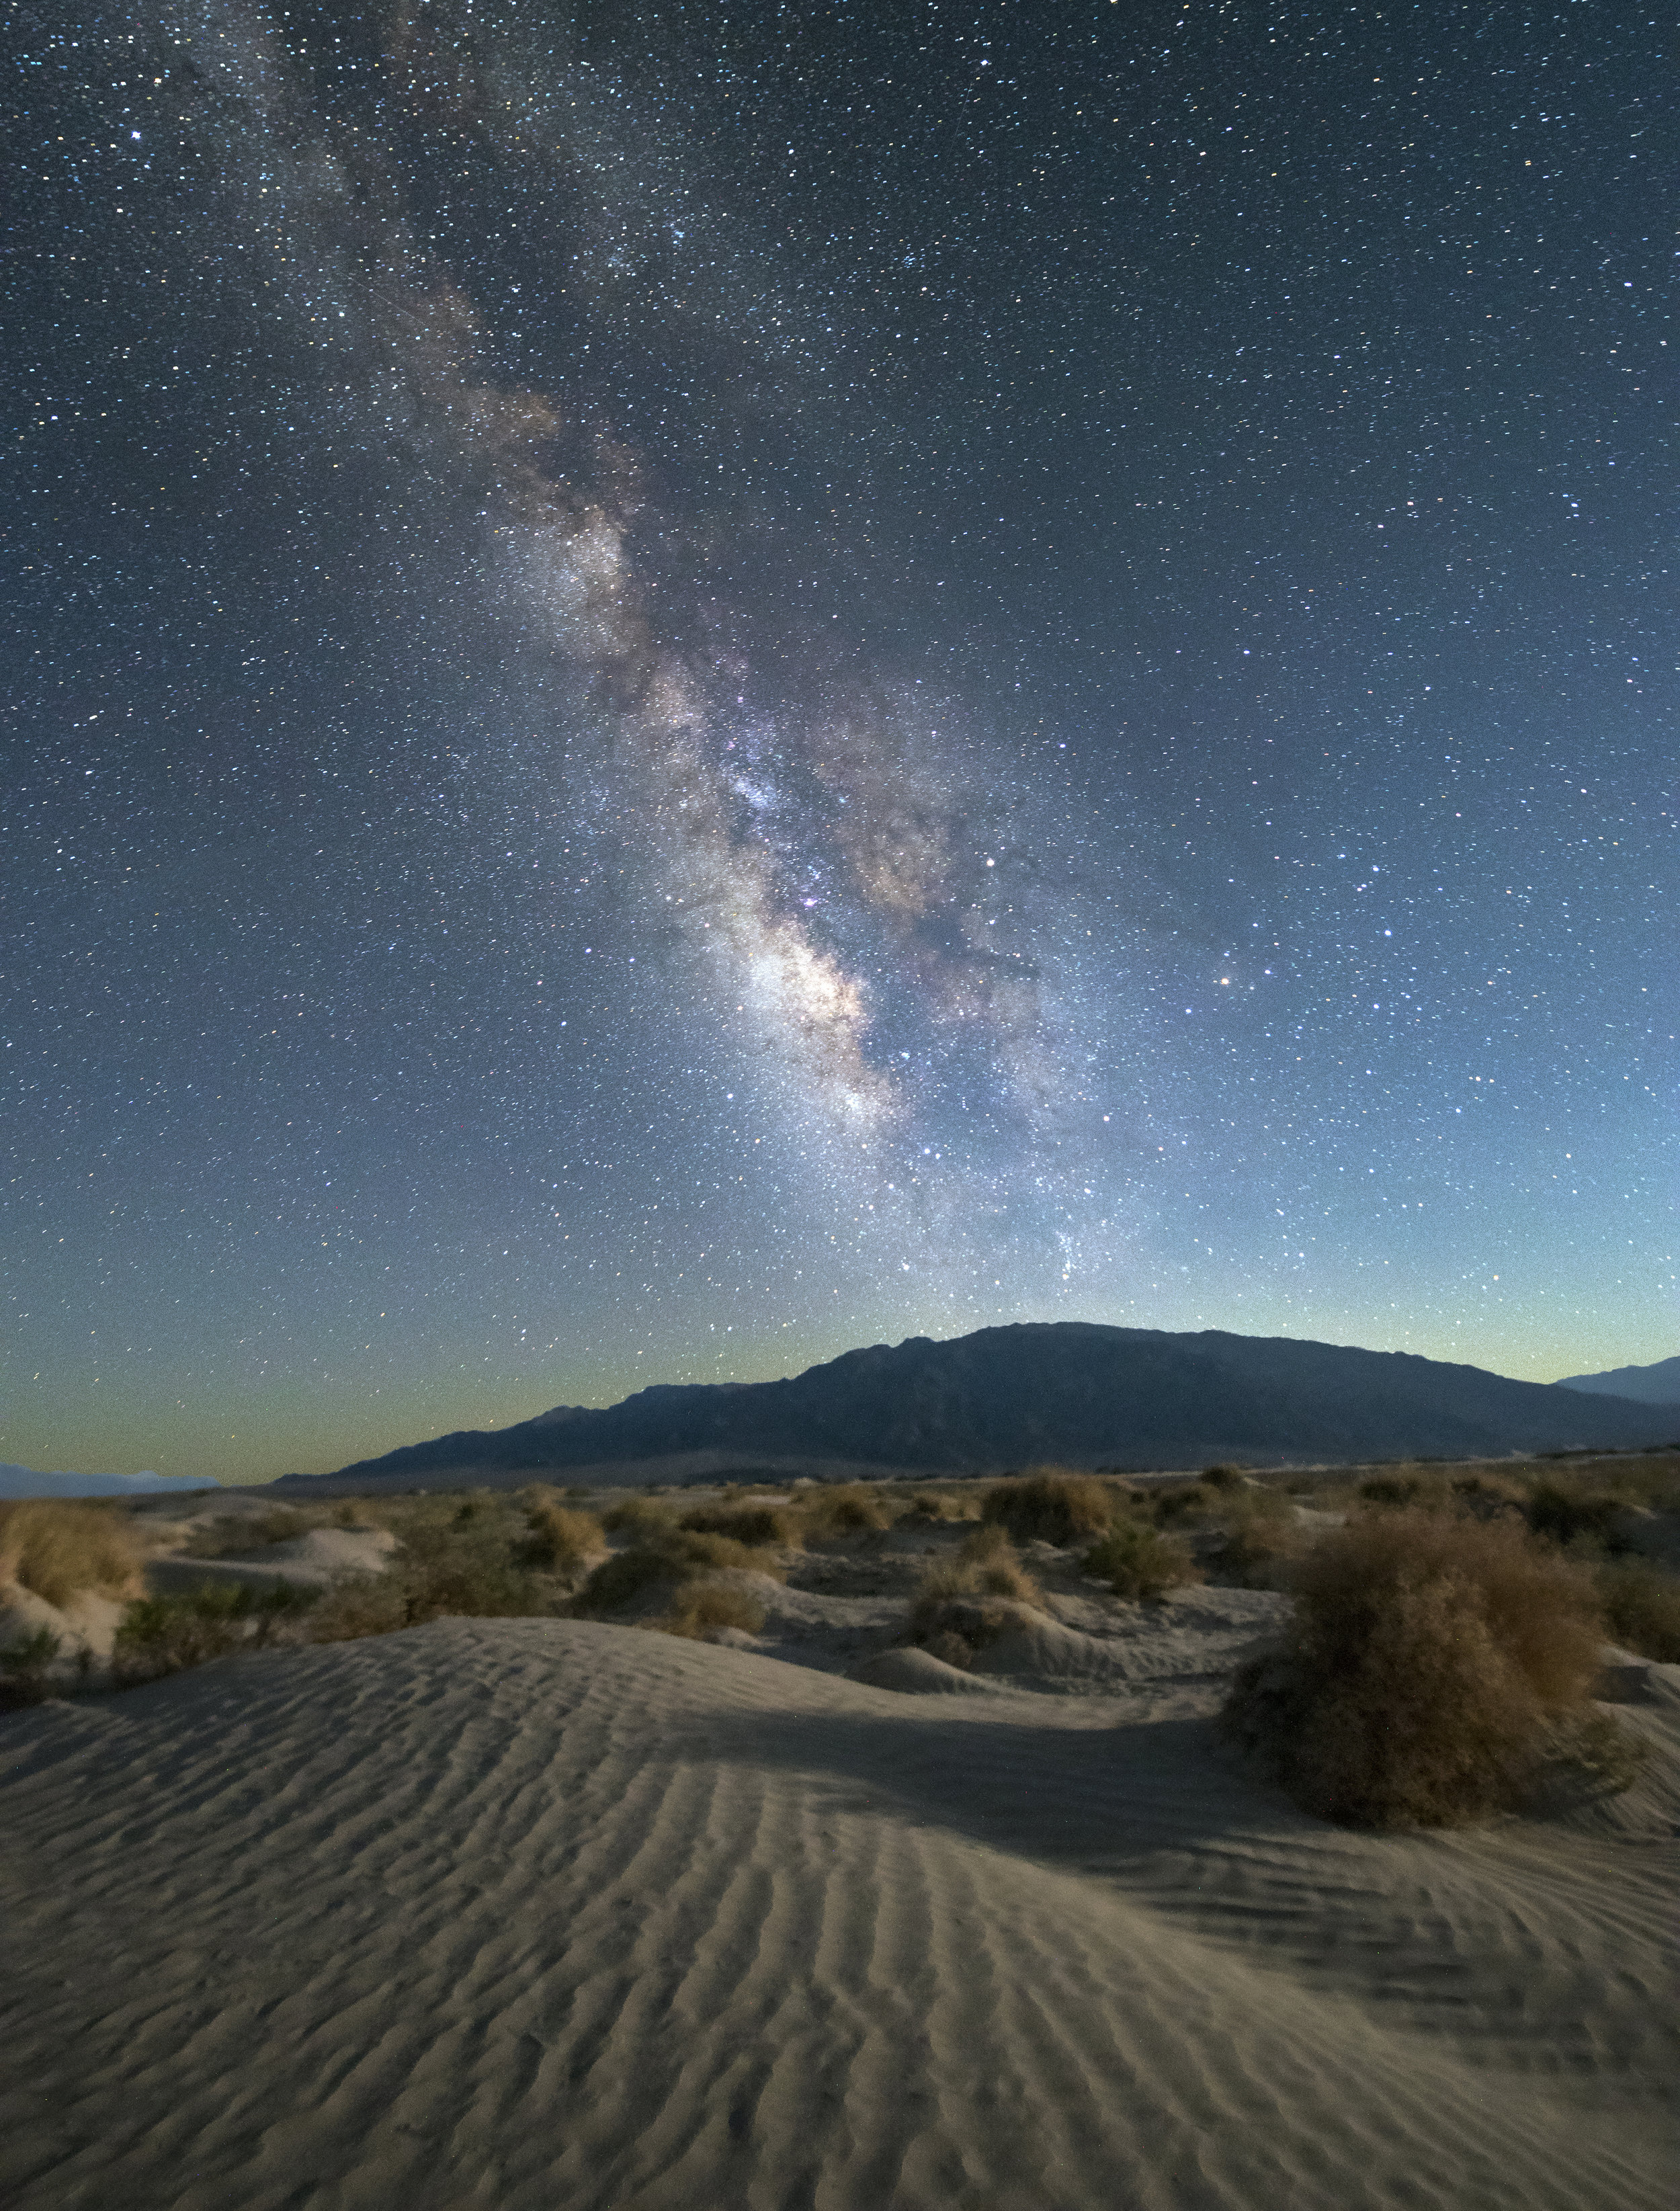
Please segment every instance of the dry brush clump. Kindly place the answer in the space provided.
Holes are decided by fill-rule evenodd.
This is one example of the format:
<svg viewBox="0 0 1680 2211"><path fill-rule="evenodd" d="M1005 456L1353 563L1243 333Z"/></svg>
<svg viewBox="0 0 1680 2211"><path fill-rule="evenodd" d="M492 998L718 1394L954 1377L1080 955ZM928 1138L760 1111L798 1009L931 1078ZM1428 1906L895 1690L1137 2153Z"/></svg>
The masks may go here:
<svg viewBox="0 0 1680 2211"><path fill-rule="evenodd" d="M111 1507L70 1500L36 1499L0 1502L0 1583L13 1582L60 1609L82 1592L118 1598L138 1590L142 1557L124 1514Z"/></svg>
<svg viewBox="0 0 1680 2211"><path fill-rule="evenodd" d="M646 1530L639 1541L604 1560L591 1573L575 1602L580 1613L597 1614L624 1609L656 1584L691 1583L720 1569L731 1568L783 1578L773 1554L722 1536L677 1527L667 1521L663 1529Z"/></svg>
<svg viewBox="0 0 1680 2211"><path fill-rule="evenodd" d="M661 1633L695 1640L713 1640L719 1630L734 1629L757 1635L765 1625L765 1608L743 1590L725 1584L701 1581L686 1584L677 1591L668 1611L645 1625Z"/></svg>
<svg viewBox="0 0 1680 2211"><path fill-rule="evenodd" d="M997 1483L987 1491L981 1507L983 1522L1003 1528L1016 1543L1039 1539L1060 1548L1092 1541L1107 1530L1119 1500L1113 1487L1092 1475L1045 1467Z"/></svg>
<svg viewBox="0 0 1680 2211"><path fill-rule="evenodd" d="M1178 1538L1163 1534L1148 1521L1127 1515L1116 1519L1107 1533L1084 1554L1084 1572L1107 1582L1115 1596L1133 1600L1157 1600L1174 1586L1200 1581L1202 1576L1186 1546Z"/></svg>
<svg viewBox="0 0 1680 2211"><path fill-rule="evenodd" d="M1627 1558L1605 1563L1594 1576L1610 1637L1618 1645L1643 1657L1664 1663L1680 1664L1680 1579L1647 1561Z"/></svg>
<svg viewBox="0 0 1680 2211"><path fill-rule="evenodd" d="M1588 1702L1599 1663L1602 1624L1591 1576L1536 1541L1514 1518L1489 1521L1406 1508L1371 1512L1325 1538L1295 1572L1295 1614L1280 1646L1243 1668L1224 1711L1223 1726L1306 1809L1344 1824L1380 1828L1459 1823L1518 1804L1547 1766L1577 1745L1603 1765L1605 1729Z"/></svg>
<svg viewBox="0 0 1680 2211"><path fill-rule="evenodd" d="M800 1493L798 1513L805 1539L821 1542L849 1535L877 1532L891 1526L895 1515L888 1499L862 1483L816 1487Z"/></svg>
<svg viewBox="0 0 1680 2211"><path fill-rule="evenodd" d="M191 1668L237 1650L259 1646L270 1641L280 1626L306 1612L318 1600L318 1591L280 1581L262 1589L245 1584L209 1584L186 1592L138 1599L128 1606L114 1638L112 1666L112 1686L127 1687Z"/></svg>
<svg viewBox="0 0 1680 2211"><path fill-rule="evenodd" d="M766 1503L737 1503L726 1500L716 1505L698 1507L683 1516L681 1524L685 1530L723 1536L750 1548L791 1547L800 1542L800 1525L790 1509Z"/></svg>
<svg viewBox="0 0 1680 2211"><path fill-rule="evenodd" d="M919 1581L908 1621L909 1639L958 1665L967 1665L976 1651L1016 1623L1019 1608L1040 1608L1045 1601L1039 1584L1022 1565L1009 1535L999 1525L983 1525L967 1539L954 1557L929 1565Z"/></svg>
<svg viewBox="0 0 1680 2211"><path fill-rule="evenodd" d="M523 1562L542 1571L566 1577L574 1576L590 1558L606 1548L601 1521L593 1515L561 1504L554 1495L538 1493L526 1506L527 1535L521 1553Z"/></svg>

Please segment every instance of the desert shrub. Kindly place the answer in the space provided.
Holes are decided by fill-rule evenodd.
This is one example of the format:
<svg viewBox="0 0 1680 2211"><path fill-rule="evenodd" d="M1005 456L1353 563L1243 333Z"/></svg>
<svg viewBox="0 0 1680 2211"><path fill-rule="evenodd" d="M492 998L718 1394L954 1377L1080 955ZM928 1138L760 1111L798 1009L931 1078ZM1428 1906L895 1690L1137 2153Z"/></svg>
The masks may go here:
<svg viewBox="0 0 1680 2211"><path fill-rule="evenodd" d="M589 1498L593 1493L588 1485L578 1483L566 1485L564 1493L567 1498L574 1499L582 1499Z"/></svg>
<svg viewBox="0 0 1680 2211"><path fill-rule="evenodd" d="M1220 1490L1230 1490L1240 1485L1244 1478L1240 1469L1236 1465L1227 1463L1216 1463L1204 1469L1199 1478L1209 1487Z"/></svg>
<svg viewBox="0 0 1680 2211"><path fill-rule="evenodd" d="M1084 1554L1084 1571L1106 1581L1117 1596L1134 1599L1158 1599L1168 1588L1201 1578L1198 1572L1182 1542L1164 1535L1146 1521L1128 1516L1117 1519L1106 1534Z"/></svg>
<svg viewBox="0 0 1680 2211"><path fill-rule="evenodd" d="M1357 1496L1368 1505L1386 1508L1428 1507L1439 1510L1446 1504L1449 1492L1446 1478L1438 1473L1409 1466L1364 1480L1357 1485Z"/></svg>
<svg viewBox="0 0 1680 2211"><path fill-rule="evenodd" d="M1023 1566L1006 1531L995 1524L979 1527L966 1542L955 1557L931 1563L921 1575L911 1608L910 1626L913 1639L925 1643L942 1633L957 1633L971 1649L1008 1626L1013 1618L1010 1605L1040 1606L1044 1599L1038 1584Z"/></svg>
<svg viewBox="0 0 1680 2211"><path fill-rule="evenodd" d="M1453 1476L1450 1486L1453 1495L1464 1508L1482 1516L1514 1508L1525 1509L1530 1493L1527 1487L1507 1475L1477 1469Z"/></svg>
<svg viewBox="0 0 1680 2211"><path fill-rule="evenodd" d="M641 1497L633 1495L626 1497L607 1508L600 1516L603 1527L606 1531L637 1534L669 1530L675 1523L670 1510L653 1504Z"/></svg>
<svg viewBox="0 0 1680 2211"><path fill-rule="evenodd" d="M258 1515L226 1515L219 1517L210 1526L183 1545L183 1554L199 1559L237 1558L302 1535L308 1523L296 1510L282 1506Z"/></svg>
<svg viewBox="0 0 1680 2211"><path fill-rule="evenodd" d="M193 1667L227 1652L266 1641L277 1623L306 1611L316 1601L318 1592L282 1582L259 1589L246 1584L212 1584L183 1593L138 1599L129 1605L115 1633L112 1675L119 1684L130 1685Z"/></svg>
<svg viewBox="0 0 1680 2211"><path fill-rule="evenodd" d="M960 1516L953 1500L943 1494L921 1492L912 1498L899 1516L900 1522L915 1524L937 1524Z"/></svg>
<svg viewBox="0 0 1680 2211"><path fill-rule="evenodd" d="M693 1639L708 1639L719 1628L735 1628L756 1635L763 1627L766 1616L763 1608L743 1591L725 1584L700 1581L681 1588L666 1614L646 1624L661 1632Z"/></svg>
<svg viewBox="0 0 1680 2211"><path fill-rule="evenodd" d="M1367 1515L1324 1539L1296 1572L1296 1610L1280 1647L1243 1667L1224 1711L1224 1727L1308 1810L1347 1824L1377 1827L1447 1824L1483 1815L1519 1801L1568 1727L1584 1723L1598 1662L1600 1621L1591 1577L1539 1544L1513 1519L1489 1522L1405 1509Z"/></svg>
<svg viewBox="0 0 1680 2211"><path fill-rule="evenodd" d="M552 1498L540 1497L528 1507L526 1516L528 1536L522 1552L525 1562L543 1571L568 1575L577 1572L588 1555L603 1548L603 1530L597 1518L562 1505Z"/></svg>
<svg viewBox="0 0 1680 2211"><path fill-rule="evenodd" d="M21 1709L45 1700L51 1692L50 1669L59 1651L60 1638L49 1628L44 1627L0 1649L0 1711Z"/></svg>
<svg viewBox="0 0 1680 2211"><path fill-rule="evenodd" d="M893 1516L891 1506L882 1496L860 1483L815 1488L801 1494L800 1514L808 1535L816 1539L879 1530L890 1525Z"/></svg>
<svg viewBox="0 0 1680 2211"><path fill-rule="evenodd" d="M579 1610L594 1613L622 1609L656 1583L685 1583L701 1578L709 1571L730 1567L774 1574L779 1571L767 1554L722 1536L698 1530L680 1530L669 1524L601 1563L591 1573L577 1601Z"/></svg>
<svg viewBox="0 0 1680 2211"><path fill-rule="evenodd" d="M982 1506L982 1521L1004 1528L1016 1542L1039 1539L1062 1548L1093 1539L1107 1529L1113 1515L1116 1500L1109 1487L1092 1475L1044 1468L994 1485L986 1492Z"/></svg>
<svg viewBox="0 0 1680 2211"><path fill-rule="evenodd" d="M1166 1525L1204 1515L1214 1505L1216 1493L1198 1481L1157 1489L1149 1497L1149 1506L1157 1522Z"/></svg>
<svg viewBox="0 0 1680 2211"><path fill-rule="evenodd" d="M1529 1494L1526 1509L1529 1525L1536 1533L1562 1545L1584 1541L1613 1549L1617 1548L1616 1524L1627 1506L1625 1499L1608 1490L1591 1488L1564 1478L1550 1478L1537 1484Z"/></svg>
<svg viewBox="0 0 1680 2211"><path fill-rule="evenodd" d="M0 1582L13 1581L60 1608L81 1591L117 1597L130 1595L138 1585L140 1559L125 1518L111 1510L78 1501L55 1499L24 1499L0 1502Z"/></svg>
<svg viewBox="0 0 1680 2211"><path fill-rule="evenodd" d="M1252 1507L1233 1512L1225 1522L1223 1541L1214 1557L1217 1579L1228 1584L1248 1587L1273 1585L1288 1562L1298 1555L1304 1545L1286 1500L1280 1500L1282 1511L1263 1505L1256 1497Z"/></svg>
<svg viewBox="0 0 1680 2211"><path fill-rule="evenodd" d="M684 1530L720 1535L751 1547L786 1546L798 1541L798 1524L792 1513L785 1508L765 1504L723 1504L712 1507L699 1507L684 1516L681 1523Z"/></svg>
<svg viewBox="0 0 1680 2211"><path fill-rule="evenodd" d="M317 1644L355 1640L393 1632L415 1623L409 1612L409 1595L402 1580L393 1574L347 1578L336 1583L321 1598L307 1619L305 1639Z"/></svg>
<svg viewBox="0 0 1680 2211"><path fill-rule="evenodd" d="M1604 1565L1594 1576L1609 1633L1616 1643L1645 1657L1665 1663L1680 1664L1680 1579L1644 1561L1624 1559Z"/></svg>

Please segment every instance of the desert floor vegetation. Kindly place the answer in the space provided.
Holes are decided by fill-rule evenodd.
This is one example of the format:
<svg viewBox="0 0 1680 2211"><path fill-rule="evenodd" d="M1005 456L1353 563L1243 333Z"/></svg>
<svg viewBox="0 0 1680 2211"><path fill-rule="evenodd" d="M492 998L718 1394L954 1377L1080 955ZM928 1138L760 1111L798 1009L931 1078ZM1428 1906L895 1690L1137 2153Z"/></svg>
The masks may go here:
<svg viewBox="0 0 1680 2211"><path fill-rule="evenodd" d="M679 1589L667 1611L645 1624L659 1632L695 1640L714 1640L719 1630L735 1630L755 1636L764 1626L766 1616L763 1606L739 1588L716 1582L698 1582Z"/></svg>
<svg viewBox="0 0 1680 2211"><path fill-rule="evenodd" d="M121 1504L42 1499L0 1502L0 1583L11 1582L59 1608L83 1592L119 1599L138 1590L142 1554Z"/></svg>
<svg viewBox="0 0 1680 2211"><path fill-rule="evenodd" d="M657 1585L693 1582L726 1568L781 1576L782 1571L773 1554L719 1534L676 1526L668 1521L659 1529L641 1529L635 1541L602 1562L591 1573L577 1599L579 1611L597 1614L625 1609Z"/></svg>
<svg viewBox="0 0 1680 2211"><path fill-rule="evenodd" d="M209 1584L190 1592L140 1598L130 1604L117 1631L112 1657L112 1681L116 1687L130 1687L197 1665L239 1649L258 1647L270 1641L282 1622L294 1624L318 1602L318 1593L282 1582L263 1589L229 1584Z"/></svg>
<svg viewBox="0 0 1680 2211"><path fill-rule="evenodd" d="M1062 1548L1091 1541L1107 1530L1119 1502L1114 1487L1095 1476L1054 1468L1030 1469L1025 1475L998 1481L986 1491L981 1509L984 1522L1004 1528L1016 1543L1036 1540Z"/></svg>
<svg viewBox="0 0 1680 2211"><path fill-rule="evenodd" d="M1020 1607L1037 1608L1046 1601L1040 1584L1023 1566L1012 1540L1004 1527L993 1523L982 1525L966 1538L954 1556L931 1563L921 1573L910 1608L908 1639L955 1664L967 1666L975 1653L1015 1625Z"/></svg>
<svg viewBox="0 0 1680 2211"><path fill-rule="evenodd" d="M717 1505L695 1508L684 1515L680 1524L685 1530L723 1536L750 1548L790 1547L801 1540L801 1521L791 1508L780 1505L731 1500L727 1498Z"/></svg>
<svg viewBox="0 0 1680 2211"><path fill-rule="evenodd" d="M1146 1519L1126 1515L1117 1518L1086 1554L1083 1561L1085 1572L1107 1583L1114 1596L1138 1601L1158 1600L1174 1587L1201 1580L1202 1573L1184 1541L1163 1533Z"/></svg>
<svg viewBox="0 0 1680 2211"><path fill-rule="evenodd" d="M1615 1643L1646 1658L1666 1664L1680 1664L1680 1578L1645 1560L1625 1557L1599 1566L1594 1577L1609 1634Z"/></svg>
<svg viewBox="0 0 1680 2211"><path fill-rule="evenodd" d="M1294 1573L1295 1609L1279 1646L1242 1668L1222 1717L1227 1733L1307 1809L1344 1824L1380 1828L1455 1824L1518 1806L1550 1765L1575 1760L1614 1779L1617 1744L1589 1701L1598 1669L1604 1621L1592 1574L1537 1539L1514 1515L1485 1522L1463 1514L1404 1508L1369 1511L1323 1538Z"/></svg>
<svg viewBox="0 0 1680 2211"><path fill-rule="evenodd" d="M527 1536L522 1549L522 1562L546 1572L569 1577L576 1576L588 1560L605 1548L605 1537L599 1518L561 1502L551 1493L533 1493L526 1507Z"/></svg>

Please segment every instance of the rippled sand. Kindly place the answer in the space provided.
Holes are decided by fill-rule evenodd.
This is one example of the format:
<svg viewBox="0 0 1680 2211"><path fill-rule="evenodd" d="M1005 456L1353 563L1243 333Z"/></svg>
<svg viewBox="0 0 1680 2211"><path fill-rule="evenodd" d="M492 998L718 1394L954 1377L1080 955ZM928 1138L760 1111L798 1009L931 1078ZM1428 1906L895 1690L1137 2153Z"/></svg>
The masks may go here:
<svg viewBox="0 0 1680 2211"><path fill-rule="evenodd" d="M1453 1838L1374 1838L1326 1829L1236 1776L1216 1754L1207 1722L1112 1698L901 1695L759 1655L603 1625L447 1621L364 1643L243 1658L99 1705L51 1706L0 1723L0 1861L4 1866L0 2176L12 2210L494 2206L500 2211L792 2211L1423 2206L1641 2211L1673 2200L1677 1905L1671 1775L1680 1674L1649 1670L1635 1717L1665 1749L1644 1793L1616 1811Z"/></svg>

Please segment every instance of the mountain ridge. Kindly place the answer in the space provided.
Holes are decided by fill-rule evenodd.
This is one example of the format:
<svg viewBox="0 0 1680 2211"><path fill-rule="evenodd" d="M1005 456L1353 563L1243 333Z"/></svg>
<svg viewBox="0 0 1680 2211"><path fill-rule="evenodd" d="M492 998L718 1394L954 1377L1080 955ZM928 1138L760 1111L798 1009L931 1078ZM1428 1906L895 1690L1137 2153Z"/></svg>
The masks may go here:
<svg viewBox="0 0 1680 2211"><path fill-rule="evenodd" d="M315 1481L391 1483L461 1469L482 1479L704 1455L816 1459L934 1473L981 1473L1036 1460L1138 1468L1194 1463L1202 1454L1238 1454L1255 1464L1402 1456L1499 1456L1509 1451L1665 1444L1680 1433L1680 1412L1500 1377L1473 1366L1288 1337L1245 1337L1215 1330L1186 1334L1064 1322L1010 1324L938 1342L925 1336L852 1349L793 1377L758 1384L654 1384L605 1409L561 1405L502 1430L454 1432L318 1476L282 1476L288 1488Z"/></svg>

